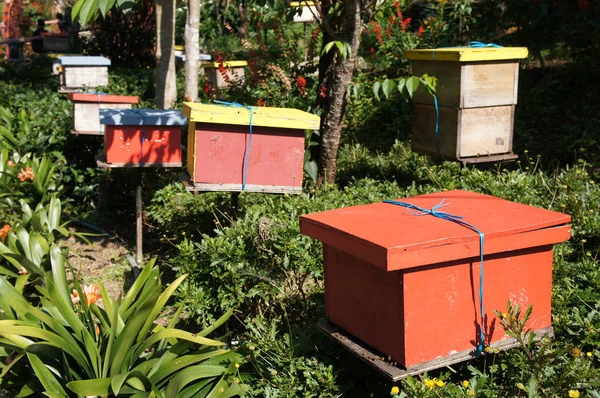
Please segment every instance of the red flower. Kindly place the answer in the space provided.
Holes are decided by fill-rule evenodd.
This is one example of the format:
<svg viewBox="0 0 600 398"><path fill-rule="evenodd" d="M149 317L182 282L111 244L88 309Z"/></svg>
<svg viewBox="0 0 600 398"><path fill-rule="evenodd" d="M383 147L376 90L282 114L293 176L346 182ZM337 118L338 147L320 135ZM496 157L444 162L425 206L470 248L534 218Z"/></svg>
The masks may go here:
<svg viewBox="0 0 600 398"><path fill-rule="evenodd" d="M413 20L409 17L410 18L406 18L403 23L405 29L411 22Z"/></svg>
<svg viewBox="0 0 600 398"><path fill-rule="evenodd" d="M386 34L387 36L391 36L391 28L389 25L386 29Z"/></svg>
<svg viewBox="0 0 600 398"><path fill-rule="evenodd" d="M396 9L397 13L397 16L401 21L403 17L401 11L399 2L396 0L394 0L394 5Z"/></svg>
<svg viewBox="0 0 600 398"><path fill-rule="evenodd" d="M325 98L328 96L328 90L326 86L324 85L322 85L319 93L320 97Z"/></svg>
<svg viewBox="0 0 600 398"><path fill-rule="evenodd" d="M299 76L296 80L296 84L299 90L301 95L303 95L305 94L305 90L306 84L307 82L305 78L301 76Z"/></svg>
<svg viewBox="0 0 600 398"><path fill-rule="evenodd" d="M419 26L419 28L417 34L418 37L422 37L421 36L424 30L423 26Z"/></svg>
<svg viewBox="0 0 600 398"><path fill-rule="evenodd" d="M380 44L383 44L383 41L381 33L381 29L379 25L376 21L373 21L372 24L374 28L374 30L377 36L377 38Z"/></svg>
<svg viewBox="0 0 600 398"><path fill-rule="evenodd" d="M265 107L267 105L266 102L265 100L264 102L262 98L259 98L257 104L260 107Z"/></svg>
<svg viewBox="0 0 600 398"><path fill-rule="evenodd" d="M374 61L376 57L376 52L374 48L372 47L370 50L371 56Z"/></svg>

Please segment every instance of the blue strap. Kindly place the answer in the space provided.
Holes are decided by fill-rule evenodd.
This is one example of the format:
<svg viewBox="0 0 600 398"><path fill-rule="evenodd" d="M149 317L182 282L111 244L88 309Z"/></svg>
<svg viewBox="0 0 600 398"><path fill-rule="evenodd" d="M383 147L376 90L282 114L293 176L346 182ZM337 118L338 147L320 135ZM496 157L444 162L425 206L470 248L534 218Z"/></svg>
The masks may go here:
<svg viewBox="0 0 600 398"><path fill-rule="evenodd" d="M433 95L434 103L436 116L435 125L435 141L437 154L440 158L441 156L440 152L439 133L439 110L437 97L434 93Z"/></svg>
<svg viewBox="0 0 600 398"><path fill-rule="evenodd" d="M490 48L488 47L497 48L503 48L503 46L495 44L496 43L484 43L477 41L471 41L470 43L469 41L468 47L473 48Z"/></svg>
<svg viewBox="0 0 600 398"><path fill-rule="evenodd" d="M246 187L246 183L248 168L249 158L251 149L253 133L253 119L254 107L248 105L244 105L237 102L229 102L214 100L214 103L236 108L243 108L247 109L250 113L249 126L249 137L248 144L246 148L244 156L243 179L242 186L241 190L244 191Z"/></svg>
<svg viewBox="0 0 600 398"><path fill-rule="evenodd" d="M484 316L484 309L483 296L484 292L483 288L484 284L484 233L473 225L464 221L462 216L455 215L437 210L448 205L448 203L444 203L446 199L442 199L438 204L429 209L425 209L415 205L404 202L392 200L386 200L383 202L404 207L413 215L418 216L431 215L438 218L456 223L460 225L468 228L478 233L480 238L480 277L479 298L481 322L480 327L480 333L478 345L476 351L476 355L479 357L483 351L484 341L485 343Z"/></svg>

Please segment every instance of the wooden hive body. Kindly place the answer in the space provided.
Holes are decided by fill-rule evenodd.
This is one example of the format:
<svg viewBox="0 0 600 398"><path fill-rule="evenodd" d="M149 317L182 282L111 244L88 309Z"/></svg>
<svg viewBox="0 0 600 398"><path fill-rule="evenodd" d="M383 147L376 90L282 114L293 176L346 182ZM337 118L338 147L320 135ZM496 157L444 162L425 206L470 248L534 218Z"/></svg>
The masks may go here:
<svg viewBox="0 0 600 398"><path fill-rule="evenodd" d="M418 76L428 74L438 78L438 86L436 91L437 109L433 97L424 90L418 90L414 97L413 149L419 153L436 155L465 162L481 162L503 160L510 160L516 157L512 152L514 113L517 102L519 59L527 56L527 50L522 48L446 48L434 50L416 50L407 52L405 56L413 61L413 74ZM436 123L438 128L436 139Z"/></svg>
<svg viewBox="0 0 600 398"><path fill-rule="evenodd" d="M99 109L131 109L132 105L138 103L138 96L124 96L96 94L69 93L69 98L73 103L74 125L73 130L70 132L74 134L99 135L104 135L104 126L99 123Z"/></svg>
<svg viewBox="0 0 600 398"><path fill-rule="evenodd" d="M109 59L97 56L61 56L57 58L61 64L60 80L59 84L60 90L65 92L72 91L78 91L90 88L95 88L108 85L108 67L111 63Z"/></svg>
<svg viewBox="0 0 600 398"><path fill-rule="evenodd" d="M301 216L301 232L323 242L325 281L326 315L330 321L408 369L442 358L472 353L479 343L481 316L479 303L480 251L478 234L467 227L428 215L417 215L405 208L386 203L374 203ZM448 204L443 210L451 214L463 216L465 221L474 225L485 234L483 286L485 344L496 343L508 338L492 310L505 311L508 300L525 308L531 304L535 307L528 326L540 334L552 335L551 316L552 263L553 245L568 239L570 233L569 216L484 195L463 191L452 191L401 200L428 209L445 199Z"/></svg>
<svg viewBox="0 0 600 398"><path fill-rule="evenodd" d="M187 123L185 117L178 111L131 109L127 110L109 109L100 109L100 123L105 125L105 148L106 162L114 167L181 167L181 127Z"/></svg>
<svg viewBox="0 0 600 398"><path fill-rule="evenodd" d="M252 138L250 134L250 110L243 107L232 107L221 105L190 103L184 103L183 113L189 117L187 169L196 190L207 191L240 191L278 193L299 193L302 189L304 154L304 141L305 129L319 129L319 116L293 109L258 107L252 107Z"/></svg>

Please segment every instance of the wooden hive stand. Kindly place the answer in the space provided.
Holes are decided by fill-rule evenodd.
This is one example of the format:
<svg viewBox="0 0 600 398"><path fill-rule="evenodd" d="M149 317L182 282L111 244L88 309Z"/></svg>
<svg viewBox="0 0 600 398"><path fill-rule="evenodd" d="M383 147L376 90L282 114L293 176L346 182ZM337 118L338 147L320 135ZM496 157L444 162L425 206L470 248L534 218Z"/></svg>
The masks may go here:
<svg viewBox="0 0 600 398"><path fill-rule="evenodd" d="M417 76L425 74L439 78L436 92L437 104L432 96L424 90L418 90L413 97L414 105L412 139L412 148L416 152L468 163L507 161L515 160L517 156L512 152L514 115L518 89L519 60L527 57L528 53L527 48L482 47L484 48L457 47L428 50L412 50L404 53L405 58L412 60L412 73Z"/></svg>

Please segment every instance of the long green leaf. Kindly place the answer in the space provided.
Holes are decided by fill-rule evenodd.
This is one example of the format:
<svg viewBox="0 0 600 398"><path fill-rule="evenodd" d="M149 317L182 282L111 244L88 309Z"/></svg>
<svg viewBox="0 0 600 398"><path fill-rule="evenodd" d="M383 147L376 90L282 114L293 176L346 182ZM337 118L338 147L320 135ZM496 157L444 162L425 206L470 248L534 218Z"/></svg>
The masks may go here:
<svg viewBox="0 0 600 398"><path fill-rule="evenodd" d="M136 342L139 342L143 339L156 319L156 318L172 295L178 287L187 276L187 274L181 276L171 283L168 288L163 291L153 308L148 317L145 323L138 334Z"/></svg>
<svg viewBox="0 0 600 398"><path fill-rule="evenodd" d="M54 283L58 292L62 298L66 302L70 302L71 298L66 276L66 272L64 264L64 258L62 253L58 246L53 244L50 250L50 254L52 274Z"/></svg>
<svg viewBox="0 0 600 398"><path fill-rule="evenodd" d="M220 349L202 353L197 353L181 356L176 356L160 363L157 371L153 374L149 373L151 381L156 384L160 384L164 379L180 370L196 364L197 363L213 357L217 357L228 352L229 351Z"/></svg>
<svg viewBox="0 0 600 398"><path fill-rule="evenodd" d="M66 384L67 388L79 395L84 396L106 396L110 394L110 386L111 378L96 378L98 379L82 380L72 381Z"/></svg>
<svg viewBox="0 0 600 398"><path fill-rule="evenodd" d="M44 388L47 392L52 393L61 394L62 397L67 396L66 392L65 392L60 383L52 373L36 355L28 353L27 356L30 363L37 377Z"/></svg>
<svg viewBox="0 0 600 398"><path fill-rule="evenodd" d="M121 372L121 367L126 357L131 354L130 350L140 329L143 325L153 307L158 295L155 295L142 303L138 310L131 318L127 320L125 327L119 335L116 341L114 349L114 354L112 354L110 376L114 376Z"/></svg>
<svg viewBox="0 0 600 398"><path fill-rule="evenodd" d="M153 265L155 260L153 259L145 266L140 274L126 294L119 308L119 312L122 317L129 307L135 298L142 289L146 283L148 279L153 272Z"/></svg>
<svg viewBox="0 0 600 398"><path fill-rule="evenodd" d="M209 346L221 346L225 344L219 341L197 336L189 332L177 329L165 329L155 333L154 333L141 344L134 353L134 357L138 356L155 343L165 339L177 339L186 340L198 344Z"/></svg>
<svg viewBox="0 0 600 398"><path fill-rule="evenodd" d="M177 375L172 378L165 391L166 396L173 397L187 385L195 381L207 378L215 378L221 376L228 368L221 366L199 365L195 366L189 367L177 373Z"/></svg>

